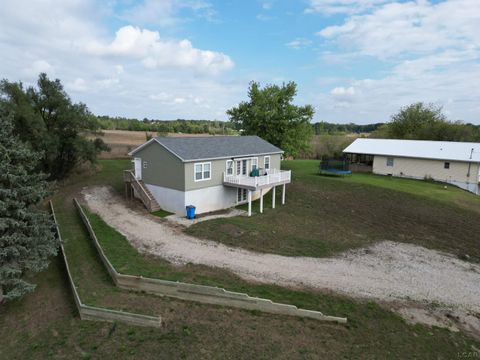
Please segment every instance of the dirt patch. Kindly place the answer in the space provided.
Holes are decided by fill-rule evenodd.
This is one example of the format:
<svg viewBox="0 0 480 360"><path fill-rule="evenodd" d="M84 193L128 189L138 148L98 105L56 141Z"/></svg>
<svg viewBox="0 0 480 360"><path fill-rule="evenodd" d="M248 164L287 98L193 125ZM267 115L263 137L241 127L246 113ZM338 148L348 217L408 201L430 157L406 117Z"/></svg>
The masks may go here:
<svg viewBox="0 0 480 360"><path fill-rule="evenodd" d="M409 324L416 324L418 323L448 329L454 332L463 331L472 335L478 339L480 339L480 319L478 314L471 313L462 309L454 309L446 307L429 304L424 305L411 303L406 306L406 304L391 307L391 309L401 315L404 320Z"/></svg>
<svg viewBox="0 0 480 360"><path fill-rule="evenodd" d="M462 261L447 254L413 245L385 241L363 249L346 252L337 257L325 258L290 257L268 254L261 254L230 247L210 241L202 240L186 235L177 228L172 228L165 222L155 222L142 214L127 208L122 199L116 196L105 186L83 190L87 205L109 224L123 234L139 250L163 257L172 262L180 264L191 263L223 268L227 269L246 279L262 282L319 289L329 289L349 295L362 298L373 298L386 301L409 300L442 304L457 309L480 313L480 266Z"/></svg>

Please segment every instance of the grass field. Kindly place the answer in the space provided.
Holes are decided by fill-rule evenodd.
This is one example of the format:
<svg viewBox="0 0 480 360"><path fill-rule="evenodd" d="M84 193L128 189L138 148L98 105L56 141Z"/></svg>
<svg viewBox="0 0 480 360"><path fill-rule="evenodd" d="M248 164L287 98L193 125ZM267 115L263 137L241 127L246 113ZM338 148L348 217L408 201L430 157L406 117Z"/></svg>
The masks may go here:
<svg viewBox="0 0 480 360"><path fill-rule="evenodd" d="M475 234L480 233L480 223L478 219L480 211L480 199L474 195L452 186L445 188L443 184L357 173L347 177L327 177L318 175L318 160L284 162L284 168L292 170L293 179L286 192L287 204L271 210L271 192L265 198L266 211L258 215L258 201L252 205L257 214L249 218L232 218L218 219L193 225L187 231L193 235L215 240L230 245L252 250L296 256L311 256L320 257L385 240L411 243L448 252L460 256L467 254L476 262L480 261L480 248ZM281 191L277 191L277 204L280 204Z"/></svg>
<svg viewBox="0 0 480 360"><path fill-rule="evenodd" d="M151 329L122 325L80 321L76 314L61 264L55 259L47 271L35 276L38 287L34 293L0 308L0 358L41 359L45 358L84 359L114 358L118 359L137 358L153 359L162 358L320 358L406 358L414 354L419 358L456 358L460 352L472 352L480 343L460 333L453 333L444 329L408 325L397 315L372 302L362 302L338 295L299 291L273 286L248 283L227 272L200 266L175 267L160 259L141 255L132 248L125 238L94 215L89 214L107 254L117 269L123 272L217 285L282 302L292 303L305 308L318 309L328 314L349 317L347 326L295 318L203 305L119 290L115 288L102 266L74 208L71 200L83 187L98 184L111 186L118 191L122 191L121 170L129 166L129 161L100 161L101 171L91 174L77 175L61 186L54 199L58 218L76 283L83 301L89 304L161 315L165 321L164 329ZM342 182L335 179L318 179L310 175L308 164L292 162L287 165L295 170L294 181L308 189L308 182ZM292 184L287 193L288 205L244 221L258 218L290 207L295 193ZM332 184L327 189L330 202L337 202ZM352 183L354 188L368 185ZM397 193L392 190L382 189L387 193Z"/></svg>

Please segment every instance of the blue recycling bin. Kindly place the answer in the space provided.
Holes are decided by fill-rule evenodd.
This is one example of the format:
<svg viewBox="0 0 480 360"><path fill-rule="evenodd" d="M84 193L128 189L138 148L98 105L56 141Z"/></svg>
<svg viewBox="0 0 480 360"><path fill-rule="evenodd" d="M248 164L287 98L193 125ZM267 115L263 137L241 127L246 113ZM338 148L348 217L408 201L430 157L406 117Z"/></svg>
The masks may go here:
<svg viewBox="0 0 480 360"><path fill-rule="evenodd" d="M186 206L186 213L187 219L194 219L195 217L195 213L196 207L192 205L188 205L190 206Z"/></svg>

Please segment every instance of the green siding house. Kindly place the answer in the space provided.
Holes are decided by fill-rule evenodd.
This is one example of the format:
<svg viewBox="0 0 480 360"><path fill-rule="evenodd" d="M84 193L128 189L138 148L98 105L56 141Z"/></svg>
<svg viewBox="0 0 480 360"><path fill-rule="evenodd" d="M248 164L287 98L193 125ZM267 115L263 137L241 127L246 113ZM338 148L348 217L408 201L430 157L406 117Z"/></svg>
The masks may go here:
<svg viewBox="0 0 480 360"><path fill-rule="evenodd" d="M285 185L291 181L291 172L279 170L283 151L257 136L210 136L208 137L161 137L153 138L130 152L134 166L134 170L127 170L124 177L127 191L142 199L149 210L153 211L159 208L181 215L185 214L185 207L189 205L195 206L198 214L225 209L243 203L249 203L249 216L251 212L251 201L260 198L261 210L263 212L263 197L266 192L271 190L275 191L277 186L282 186L282 204L285 200ZM275 208L275 196L271 204Z"/></svg>

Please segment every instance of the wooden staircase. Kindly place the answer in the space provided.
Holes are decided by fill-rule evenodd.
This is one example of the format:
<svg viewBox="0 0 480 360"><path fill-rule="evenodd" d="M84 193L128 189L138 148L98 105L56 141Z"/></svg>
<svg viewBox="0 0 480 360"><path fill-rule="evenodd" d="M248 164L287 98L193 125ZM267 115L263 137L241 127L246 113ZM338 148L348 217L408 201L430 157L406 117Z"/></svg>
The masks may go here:
<svg viewBox="0 0 480 360"><path fill-rule="evenodd" d="M135 193L140 199L149 212L159 211L161 208L157 201L142 180L137 180L132 170L125 170L124 173L125 191L126 197L132 199Z"/></svg>

